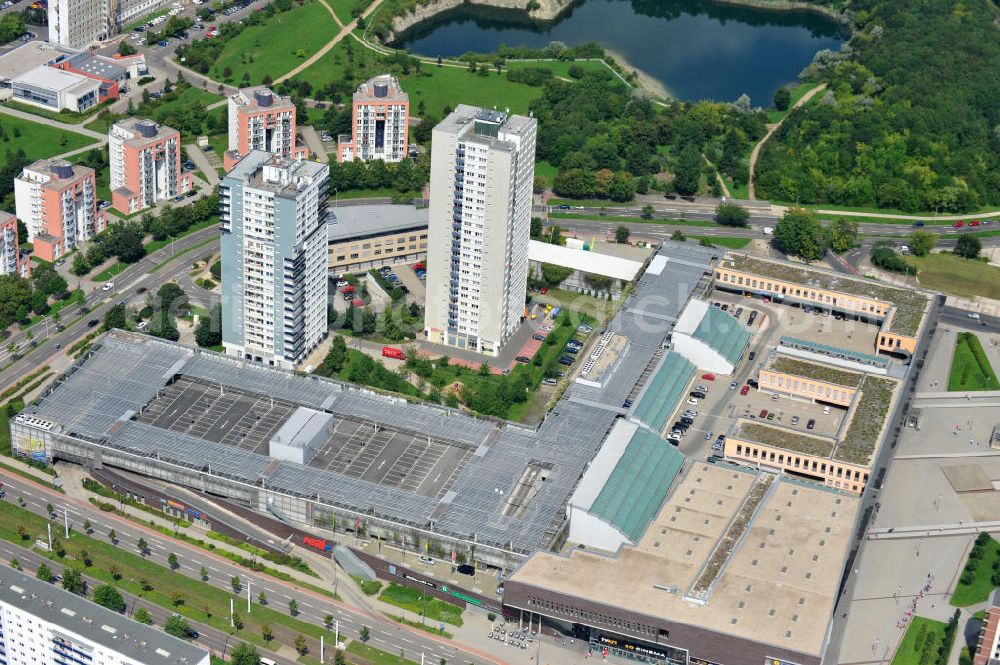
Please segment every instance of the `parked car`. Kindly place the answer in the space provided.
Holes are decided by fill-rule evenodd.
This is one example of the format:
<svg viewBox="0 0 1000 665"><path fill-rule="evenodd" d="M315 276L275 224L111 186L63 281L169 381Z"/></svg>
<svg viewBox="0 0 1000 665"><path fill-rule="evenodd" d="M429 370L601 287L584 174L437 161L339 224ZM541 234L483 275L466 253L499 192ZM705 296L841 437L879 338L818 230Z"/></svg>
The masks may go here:
<svg viewBox="0 0 1000 665"><path fill-rule="evenodd" d="M705 441L706 440L711 440L713 435L713 431L707 431L704 436Z"/></svg>
<svg viewBox="0 0 1000 665"><path fill-rule="evenodd" d="M829 415L831 412L831 407L827 405L825 405L823 411L823 412L825 415Z"/></svg>
<svg viewBox="0 0 1000 665"><path fill-rule="evenodd" d="M699 399L703 399L706 397L706 393L699 391L691 391L690 396Z"/></svg>
<svg viewBox="0 0 1000 665"><path fill-rule="evenodd" d="M537 341L544 341L546 338L548 336L542 333L536 333L532 335L532 339L536 340Z"/></svg>
<svg viewBox="0 0 1000 665"><path fill-rule="evenodd" d="M426 565L430 565L432 566L436 564L436 560L428 555L421 555L420 558L420 562Z"/></svg>
<svg viewBox="0 0 1000 665"><path fill-rule="evenodd" d="M524 364L530 363L531 360L530 357L521 355L522 356L519 356L515 357L515 361L519 363Z"/></svg>
<svg viewBox="0 0 1000 665"><path fill-rule="evenodd" d="M745 396L749 393L750 387L749 385L745 385L740 389L740 394L741 396Z"/></svg>
<svg viewBox="0 0 1000 665"><path fill-rule="evenodd" d="M735 390L738 386L738 384L736 381L732 381L729 386L730 391L731 390Z"/></svg>
<svg viewBox="0 0 1000 665"><path fill-rule="evenodd" d="M631 407L633 403L631 400L627 399L623 401L622 407L625 408L629 408Z"/></svg>
<svg viewBox="0 0 1000 665"><path fill-rule="evenodd" d="M791 421L791 425L797 425L800 419L797 415L796 416L792 416Z"/></svg>
<svg viewBox="0 0 1000 665"><path fill-rule="evenodd" d="M581 324L577 327L577 331L583 333L588 334L592 332L593 330L592 326L585 324ZM543 288L543 293L545 292Z"/></svg>
<svg viewBox="0 0 1000 665"><path fill-rule="evenodd" d="M564 365L569 366L573 364L575 360L572 356L568 355L564 355L559 358L558 362Z"/></svg>
<svg viewBox="0 0 1000 665"><path fill-rule="evenodd" d="M342 279L341 280L337 280L336 285L335 283L336 288L340 289L350 285L351 284L347 281Z"/></svg>
<svg viewBox="0 0 1000 665"><path fill-rule="evenodd" d="M809 419L806 426L808 430L812 430L815 426L816 421L814 420L816 419Z"/></svg>
<svg viewBox="0 0 1000 665"><path fill-rule="evenodd" d="M710 373L706 373L706 374L701 375L701 378L708 381L713 381L717 378L714 374Z"/></svg>
<svg viewBox="0 0 1000 665"><path fill-rule="evenodd" d="M694 398L689 398L686 402L687 404L692 405L697 405L699 404L699 400Z"/></svg>
<svg viewBox="0 0 1000 665"><path fill-rule="evenodd" d="M768 414L768 410L766 409L762 409L758 415L758 417L762 419L766 418Z"/></svg>
<svg viewBox="0 0 1000 665"><path fill-rule="evenodd" d="M556 379L552 378L546 378L541 382L545 385L554 386L558 383Z"/></svg>
<svg viewBox="0 0 1000 665"><path fill-rule="evenodd" d="M752 362L755 358L756 356L756 352L752 351L748 353L748 361Z"/></svg>
<svg viewBox="0 0 1000 665"><path fill-rule="evenodd" d="M776 412L770 412L767 417L766 419L769 421L774 420L776 414L774 413Z"/></svg>
<svg viewBox="0 0 1000 665"><path fill-rule="evenodd" d="M476 570L474 566L467 564L461 564L457 567L457 571L461 574L471 576L475 575Z"/></svg>

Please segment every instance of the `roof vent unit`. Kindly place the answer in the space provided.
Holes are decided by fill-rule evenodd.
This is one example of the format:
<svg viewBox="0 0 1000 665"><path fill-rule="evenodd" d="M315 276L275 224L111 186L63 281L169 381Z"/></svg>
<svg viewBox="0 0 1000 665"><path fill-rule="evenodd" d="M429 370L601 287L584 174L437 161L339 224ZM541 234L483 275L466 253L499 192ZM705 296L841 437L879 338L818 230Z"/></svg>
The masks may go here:
<svg viewBox="0 0 1000 665"><path fill-rule="evenodd" d="M145 138L152 138L156 136L158 129L156 122L145 120L136 124L136 129L141 136Z"/></svg>
<svg viewBox="0 0 1000 665"><path fill-rule="evenodd" d="M258 106L263 107L271 107L273 104L273 93L269 90L262 89L254 91L254 98Z"/></svg>
<svg viewBox="0 0 1000 665"><path fill-rule="evenodd" d="M373 91L374 97L379 98L386 98L388 95L389 86L388 83L381 82L379 83L375 83L373 87Z"/></svg>
<svg viewBox="0 0 1000 665"><path fill-rule="evenodd" d="M73 167L69 162L62 160L51 162L50 171L55 178L60 179L68 179L73 177Z"/></svg>

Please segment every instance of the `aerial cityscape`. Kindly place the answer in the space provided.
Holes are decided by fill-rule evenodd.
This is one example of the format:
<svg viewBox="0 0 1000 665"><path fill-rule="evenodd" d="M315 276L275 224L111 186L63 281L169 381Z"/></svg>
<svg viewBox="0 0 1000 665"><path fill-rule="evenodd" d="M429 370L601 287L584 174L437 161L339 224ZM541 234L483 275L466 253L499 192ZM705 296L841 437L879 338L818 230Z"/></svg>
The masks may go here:
<svg viewBox="0 0 1000 665"><path fill-rule="evenodd" d="M999 9L987 0L630 0L469 0L6 0L0 4L0 543L0 665L450 665L637 663L660 665L987 665L1000 661L1000 237Z"/></svg>

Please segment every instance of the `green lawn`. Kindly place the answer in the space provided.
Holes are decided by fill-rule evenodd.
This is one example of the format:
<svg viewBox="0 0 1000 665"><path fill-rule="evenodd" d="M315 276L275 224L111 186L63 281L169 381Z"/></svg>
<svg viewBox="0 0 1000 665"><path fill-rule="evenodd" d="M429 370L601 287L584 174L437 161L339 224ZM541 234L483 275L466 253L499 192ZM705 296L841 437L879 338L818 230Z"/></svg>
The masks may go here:
<svg viewBox="0 0 1000 665"><path fill-rule="evenodd" d="M137 117L149 117L158 118L162 121L168 120L174 111L193 107L204 108L224 98L219 95L190 85L175 89L158 99L152 99L146 103L141 103L136 110ZM111 113L100 115L85 126L94 131L106 133L112 124L125 116ZM226 111L224 107L213 111L223 116ZM194 139L187 133L183 133L185 139Z"/></svg>
<svg viewBox="0 0 1000 665"><path fill-rule="evenodd" d="M688 238L698 240L706 239L714 245L718 247L723 247L731 249L742 249L752 240L748 238L713 236L689 235Z"/></svg>
<svg viewBox="0 0 1000 665"><path fill-rule="evenodd" d="M116 262L111 266L98 274L91 276L91 280L95 282L105 282L110 280L115 276L119 274L128 267L128 265L120 262Z"/></svg>
<svg viewBox="0 0 1000 665"><path fill-rule="evenodd" d="M23 149L28 159L33 160L51 157L55 155L75 150L94 143L94 139L75 132L63 130L13 116L4 115L0 117L0 164L5 162L5 154L8 150L14 152L19 148Z"/></svg>
<svg viewBox="0 0 1000 665"><path fill-rule="evenodd" d="M355 6L367 7L370 3L368 0L326 0L336 15L345 26L353 20L352 11Z"/></svg>
<svg viewBox="0 0 1000 665"><path fill-rule="evenodd" d="M416 661L403 658L397 655L385 652L356 640L351 640L345 649L349 653L364 659L365 661L374 665L416 665Z"/></svg>
<svg viewBox="0 0 1000 665"><path fill-rule="evenodd" d="M371 198L379 198L392 197L395 191L390 188L376 188L374 189L362 189L339 191L334 195L334 199L348 199Z"/></svg>
<svg viewBox="0 0 1000 665"><path fill-rule="evenodd" d="M571 78L568 71L573 67L579 67L586 71L604 70L608 72L609 68L601 62L597 61L544 61L540 62L536 61L523 61L511 60L506 63L506 69L519 69L543 67L551 70L555 76L563 78Z"/></svg>
<svg viewBox="0 0 1000 665"><path fill-rule="evenodd" d="M1000 558L1000 543L991 537L985 543L982 557L977 559L970 557L966 563L966 567L971 567L973 574L971 582L963 583L964 574L958 581L950 601L951 605L958 607L966 607L987 600L995 587L992 581L993 563Z"/></svg>
<svg viewBox="0 0 1000 665"><path fill-rule="evenodd" d="M718 225L713 221L658 218L647 219L622 215L606 215L590 213L585 214L557 211L549 212L549 219L583 220L604 222L613 221L635 224L655 224L704 227L714 227ZM604 202L605 206L611 202Z"/></svg>
<svg viewBox="0 0 1000 665"><path fill-rule="evenodd" d="M544 178L547 187L551 188L553 179L558 173L558 168L543 159L539 161L536 161L535 170L535 177L540 176Z"/></svg>
<svg viewBox="0 0 1000 665"><path fill-rule="evenodd" d="M53 111L39 107L11 100L4 103L10 107L22 111L46 118L57 120L69 124L79 124L94 114L99 112L113 102L113 100L109 100L94 106L81 113L65 110L58 112Z"/></svg>
<svg viewBox="0 0 1000 665"><path fill-rule="evenodd" d="M418 590L392 583L377 597L383 601L420 616L426 616L427 620L442 621L459 627L463 625L462 608L437 599Z"/></svg>
<svg viewBox="0 0 1000 665"><path fill-rule="evenodd" d="M945 638L946 623L929 619L915 615L892 661L892 665L921 665L922 663L935 662L937 650ZM924 658L924 653L933 654L928 659Z"/></svg>
<svg viewBox="0 0 1000 665"><path fill-rule="evenodd" d="M992 266L984 261L964 259L952 253L931 253L924 257L907 257L906 260L918 268L917 279L923 287L962 297L981 296L994 299L1000 299L1000 268Z"/></svg>
<svg viewBox="0 0 1000 665"><path fill-rule="evenodd" d="M973 391L1000 390L1000 384L976 334L964 332L958 335L952 361L948 385L948 391Z"/></svg>
<svg viewBox="0 0 1000 665"><path fill-rule="evenodd" d="M327 10L321 3L311 0L288 11L278 13L263 24L246 27L240 34L227 42L208 76L214 79L239 85L245 73L253 85L260 84L265 75L277 78L291 70L317 51L336 34L338 28ZM227 68L232 72L228 78L222 74Z"/></svg>

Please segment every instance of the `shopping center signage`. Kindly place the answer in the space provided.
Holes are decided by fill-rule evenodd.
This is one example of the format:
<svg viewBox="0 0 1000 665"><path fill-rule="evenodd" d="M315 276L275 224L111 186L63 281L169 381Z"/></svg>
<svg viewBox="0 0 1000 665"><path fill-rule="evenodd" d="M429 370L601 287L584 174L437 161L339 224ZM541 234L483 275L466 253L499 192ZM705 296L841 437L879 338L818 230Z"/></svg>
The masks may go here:
<svg viewBox="0 0 1000 665"><path fill-rule="evenodd" d="M667 660L670 656L666 651L652 646L641 644L625 639L601 634L598 639L598 643L600 646L617 649L630 653L642 656L655 658L663 660Z"/></svg>
<svg viewBox="0 0 1000 665"><path fill-rule="evenodd" d="M313 537L307 535L303 537L303 543L322 551L327 551L332 549L331 544L324 539Z"/></svg>

